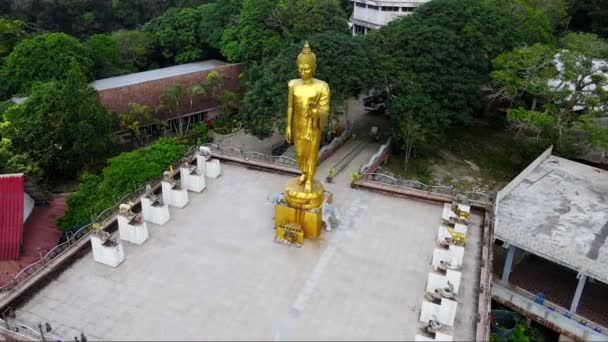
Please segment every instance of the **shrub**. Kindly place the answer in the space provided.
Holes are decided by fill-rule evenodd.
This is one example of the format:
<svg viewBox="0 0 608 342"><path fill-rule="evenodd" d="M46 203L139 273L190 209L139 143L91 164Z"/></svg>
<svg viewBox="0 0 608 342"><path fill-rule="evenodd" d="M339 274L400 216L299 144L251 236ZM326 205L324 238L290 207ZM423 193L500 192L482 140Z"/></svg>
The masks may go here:
<svg viewBox="0 0 608 342"><path fill-rule="evenodd" d="M136 189L144 183L159 177L168 166L183 156L186 150L186 146L179 143L174 139L163 138L148 146L124 153L109 160L107 165L103 170L101 176L84 173L81 177L78 191L70 195L67 201L68 208L64 216L58 220L57 225L64 230L68 230L75 226L86 224L104 210L112 206L123 197Z"/></svg>
<svg viewBox="0 0 608 342"><path fill-rule="evenodd" d="M208 126L209 124L205 122L202 122L192 128L191 133L191 140L190 138L191 143L199 145L211 142L212 139L209 135L209 130Z"/></svg>

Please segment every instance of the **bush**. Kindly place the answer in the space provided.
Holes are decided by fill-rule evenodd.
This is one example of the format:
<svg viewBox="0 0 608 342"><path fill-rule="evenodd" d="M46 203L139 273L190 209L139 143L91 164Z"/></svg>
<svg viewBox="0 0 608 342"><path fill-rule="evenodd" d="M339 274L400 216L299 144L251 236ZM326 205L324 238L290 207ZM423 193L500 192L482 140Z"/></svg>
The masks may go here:
<svg viewBox="0 0 608 342"><path fill-rule="evenodd" d="M114 205L123 197L136 189L144 183L159 177L168 166L183 156L186 150L186 146L179 143L174 139L163 138L148 146L129 152L123 153L116 157L109 160L101 176L84 173L81 177L78 191L70 195L67 201L68 208L64 216L57 221L58 226L64 230L68 230L74 226L87 224L104 210Z"/></svg>
<svg viewBox="0 0 608 342"><path fill-rule="evenodd" d="M240 124L236 117L223 114L212 119L211 126L216 133L223 135L234 133L240 129Z"/></svg>
<svg viewBox="0 0 608 342"><path fill-rule="evenodd" d="M209 130L208 125L210 125L206 122L202 122L192 128L191 132L190 141L192 144L196 144L199 145L211 142L211 138L209 134Z"/></svg>

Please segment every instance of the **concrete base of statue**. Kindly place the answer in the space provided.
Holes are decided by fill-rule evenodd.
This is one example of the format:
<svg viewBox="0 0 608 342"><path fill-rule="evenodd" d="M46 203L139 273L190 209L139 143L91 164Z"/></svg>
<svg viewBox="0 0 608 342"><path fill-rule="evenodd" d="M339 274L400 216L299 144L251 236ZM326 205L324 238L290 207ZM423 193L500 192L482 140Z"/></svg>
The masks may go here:
<svg viewBox="0 0 608 342"><path fill-rule="evenodd" d="M161 182L162 190L162 194L163 202L167 204L175 207L182 208L186 206L189 200L188 195L187 189L182 186L181 180L178 182L171 182L164 180Z"/></svg>
<svg viewBox="0 0 608 342"><path fill-rule="evenodd" d="M112 267L116 267L122 263L125 259L125 255L123 247L119 239L109 237L109 234L104 232L108 236L103 236L104 234L93 233L90 239L92 247L93 256L95 261Z"/></svg>
<svg viewBox="0 0 608 342"><path fill-rule="evenodd" d="M221 168L220 161L217 159L211 159L204 162L205 174L207 177L214 178L218 178L221 174Z"/></svg>
<svg viewBox="0 0 608 342"><path fill-rule="evenodd" d="M149 233L148 228L146 223L140 215L133 215L127 216L120 214L116 217L118 222L120 239L126 241L139 245L143 244L149 237Z"/></svg>
<svg viewBox="0 0 608 342"><path fill-rule="evenodd" d="M143 219L148 222L159 225L163 225L168 222L170 218L168 206L165 202L161 204L159 201L154 201L145 196L141 196L142 213Z"/></svg>
<svg viewBox="0 0 608 342"><path fill-rule="evenodd" d="M204 172L202 172L196 167L181 167L180 170L182 176L185 180L185 186L187 190L199 193L205 189L206 185L205 177Z"/></svg>
<svg viewBox="0 0 608 342"><path fill-rule="evenodd" d="M284 200L275 205L275 229L283 229L282 227L292 224L299 225L304 233L304 237L310 239L314 239L318 238L321 232L324 227L322 207L312 208L308 209L300 207L294 207ZM323 192L321 204L325 201L328 203L333 203L333 194L329 192ZM282 199L286 200L286 196Z"/></svg>

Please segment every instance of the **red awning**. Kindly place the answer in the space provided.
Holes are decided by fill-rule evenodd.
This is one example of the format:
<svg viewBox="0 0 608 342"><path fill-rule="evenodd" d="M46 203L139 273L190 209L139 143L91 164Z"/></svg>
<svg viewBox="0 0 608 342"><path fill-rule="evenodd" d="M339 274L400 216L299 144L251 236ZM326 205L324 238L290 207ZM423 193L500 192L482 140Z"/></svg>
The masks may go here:
<svg viewBox="0 0 608 342"><path fill-rule="evenodd" d="M23 189L24 183L24 178L22 174L10 174L6 175L0 175L0 260L14 260L19 258L19 253L22 236L23 224L23 217L24 195Z"/></svg>

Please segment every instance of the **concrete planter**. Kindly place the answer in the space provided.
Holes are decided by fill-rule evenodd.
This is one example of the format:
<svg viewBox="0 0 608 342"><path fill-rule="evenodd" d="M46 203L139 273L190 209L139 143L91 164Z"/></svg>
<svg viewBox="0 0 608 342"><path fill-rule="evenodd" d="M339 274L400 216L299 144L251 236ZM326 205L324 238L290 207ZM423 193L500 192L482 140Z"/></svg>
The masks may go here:
<svg viewBox="0 0 608 342"><path fill-rule="evenodd" d="M119 230L120 239L139 245L143 244L149 237L149 233L148 228L146 223L140 215L131 215L127 216L119 214L117 218Z"/></svg>
<svg viewBox="0 0 608 342"><path fill-rule="evenodd" d="M170 217L169 212L168 205L157 200L153 200L144 195L141 199L142 212L143 220L151 223L159 225L163 225L169 221Z"/></svg>
<svg viewBox="0 0 608 342"><path fill-rule="evenodd" d="M187 190L186 188L182 186L181 181L179 182L164 180L161 182L162 190L162 194L163 202L169 205L179 208L183 208L188 204L189 200Z"/></svg>
<svg viewBox="0 0 608 342"><path fill-rule="evenodd" d="M112 267L116 267L124 261L125 256L123 247L119 239L114 238L108 233L104 231L100 231L91 235L90 241L92 246L93 256L95 261Z"/></svg>
<svg viewBox="0 0 608 342"><path fill-rule="evenodd" d="M205 189L206 185L205 177L204 172L202 172L195 166L191 166L185 167L180 168L180 173L181 171L182 176L185 180L185 188L189 191L200 193Z"/></svg>

